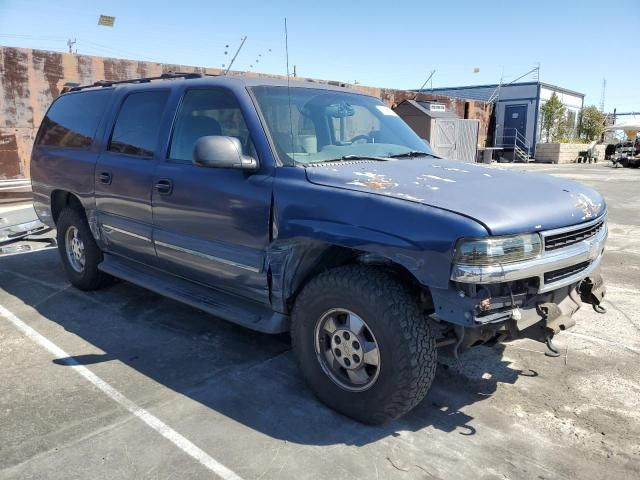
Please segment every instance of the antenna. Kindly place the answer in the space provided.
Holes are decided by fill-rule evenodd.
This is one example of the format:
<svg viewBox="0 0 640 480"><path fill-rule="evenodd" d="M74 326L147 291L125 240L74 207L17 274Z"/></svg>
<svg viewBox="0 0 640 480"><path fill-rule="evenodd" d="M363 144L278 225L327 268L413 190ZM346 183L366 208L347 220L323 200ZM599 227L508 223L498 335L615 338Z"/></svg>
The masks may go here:
<svg viewBox="0 0 640 480"><path fill-rule="evenodd" d="M510 85L525 77L530 74L535 72L536 73L536 77L539 78L539 66L537 66L523 74L510 82L506 85Z"/></svg>
<svg viewBox="0 0 640 480"><path fill-rule="evenodd" d="M413 100L415 100L420 92L422 91L427 84L432 78L436 71L435 69L434 69L422 85L418 91L416 91L415 95Z"/></svg>
<svg viewBox="0 0 640 480"><path fill-rule="evenodd" d="M227 68L224 74L225 75L227 75L230 69L237 57L244 44L247 39L247 38L246 34L241 40L241 42L237 50Z"/></svg>
<svg viewBox="0 0 640 480"><path fill-rule="evenodd" d="M539 75L540 67L538 63L537 66L516 78L508 83L504 84L503 85L504 69L503 67L503 72L499 83L492 93L486 103L493 103L497 101L500 95L501 87L511 85L521 79L532 73L536 73L535 74L536 81L539 81Z"/></svg>
<svg viewBox="0 0 640 480"><path fill-rule="evenodd" d="M294 139L292 117L291 95L290 90L290 79L289 62L288 39L288 35L287 20L285 16L284 20L285 40L286 66L287 82L287 89L289 112L290 127L291 141L291 155L295 163L295 156Z"/></svg>
<svg viewBox="0 0 640 480"><path fill-rule="evenodd" d="M605 103L606 89L607 83L606 78L603 78L600 102L600 112L604 112Z"/></svg>

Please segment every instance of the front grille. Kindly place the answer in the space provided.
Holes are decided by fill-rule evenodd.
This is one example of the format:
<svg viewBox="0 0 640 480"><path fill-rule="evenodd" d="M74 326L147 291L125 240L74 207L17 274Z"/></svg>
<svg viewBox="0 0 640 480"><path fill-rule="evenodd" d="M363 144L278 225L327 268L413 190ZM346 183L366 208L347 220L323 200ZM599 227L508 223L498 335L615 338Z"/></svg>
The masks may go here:
<svg viewBox="0 0 640 480"><path fill-rule="evenodd" d="M585 269L590 265L590 261L587 261L571 266L548 272L544 274L544 278L545 284L550 283L564 279L576 274Z"/></svg>
<svg viewBox="0 0 640 480"><path fill-rule="evenodd" d="M549 251L554 250L575 244L579 242L592 237L598 233L604 226L604 219L588 227L579 228L566 232L556 234L545 237L545 251Z"/></svg>

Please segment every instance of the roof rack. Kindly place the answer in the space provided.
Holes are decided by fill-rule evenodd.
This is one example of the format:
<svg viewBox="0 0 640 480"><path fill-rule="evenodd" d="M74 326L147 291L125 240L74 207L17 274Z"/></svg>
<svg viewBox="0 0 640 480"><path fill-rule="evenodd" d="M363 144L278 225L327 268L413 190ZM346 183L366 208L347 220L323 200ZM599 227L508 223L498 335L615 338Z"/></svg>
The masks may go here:
<svg viewBox="0 0 640 480"><path fill-rule="evenodd" d="M218 75L190 72L168 72L155 77L149 77L133 79L113 81L101 80L89 85L80 86L77 83L67 82L63 88L61 93L64 93L83 90L83 89L101 87L109 87L120 84L133 84L148 83L152 81L159 80L175 79L179 78L188 79L203 78L207 76L218 76Z"/></svg>

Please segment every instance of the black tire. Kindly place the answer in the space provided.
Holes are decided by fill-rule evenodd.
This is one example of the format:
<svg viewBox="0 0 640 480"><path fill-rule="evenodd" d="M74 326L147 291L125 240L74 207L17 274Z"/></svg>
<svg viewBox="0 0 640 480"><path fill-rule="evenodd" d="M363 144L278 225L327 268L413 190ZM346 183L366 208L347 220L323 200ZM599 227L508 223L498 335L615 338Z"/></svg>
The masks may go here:
<svg viewBox="0 0 640 480"><path fill-rule="evenodd" d="M371 424L380 424L399 417L414 408L426 395L434 379L437 362L435 342L426 318L411 292L389 273L370 267L352 265L333 269L314 277L304 288L296 300L292 315L292 346L303 374L318 398L331 408L362 423ZM336 308L348 310L363 318L375 337L380 355L379 372L375 381L367 390L357 392L349 391L339 385L327 374L316 351L316 323L329 311Z"/></svg>
<svg viewBox="0 0 640 480"><path fill-rule="evenodd" d="M109 278L108 275L98 270L98 265L103 261L103 254L94 239L88 225L84 212L78 209L70 207L66 207L62 211L59 216L57 223L57 240L59 253L70 283L77 288L85 291L96 290L105 284ZM84 248L84 268L79 272L72 264L67 253L67 247L66 236L71 228L77 229L78 236L82 241Z"/></svg>

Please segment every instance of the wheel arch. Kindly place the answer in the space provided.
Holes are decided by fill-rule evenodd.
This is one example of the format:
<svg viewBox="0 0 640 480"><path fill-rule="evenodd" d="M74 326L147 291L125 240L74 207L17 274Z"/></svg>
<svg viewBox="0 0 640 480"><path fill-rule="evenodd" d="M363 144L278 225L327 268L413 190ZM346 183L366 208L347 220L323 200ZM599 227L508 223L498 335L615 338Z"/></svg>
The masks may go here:
<svg viewBox="0 0 640 480"><path fill-rule="evenodd" d="M391 273L395 276L422 301L426 299L426 303L431 304L429 289L421 284L417 278L407 267L392 259L385 256L355 248L332 243L304 242L304 244L292 248L288 257L282 264L282 269L276 274L272 274L276 269L270 270L270 280L272 295L280 293L282 300L282 306L286 312L290 312L299 294L312 279L323 272L346 265L360 265L380 269Z"/></svg>
<svg viewBox="0 0 640 480"><path fill-rule="evenodd" d="M50 201L51 209L51 213L54 223L57 224L61 211L67 206L75 208L84 213L84 207L78 196L71 192L64 190L58 189L52 191Z"/></svg>

